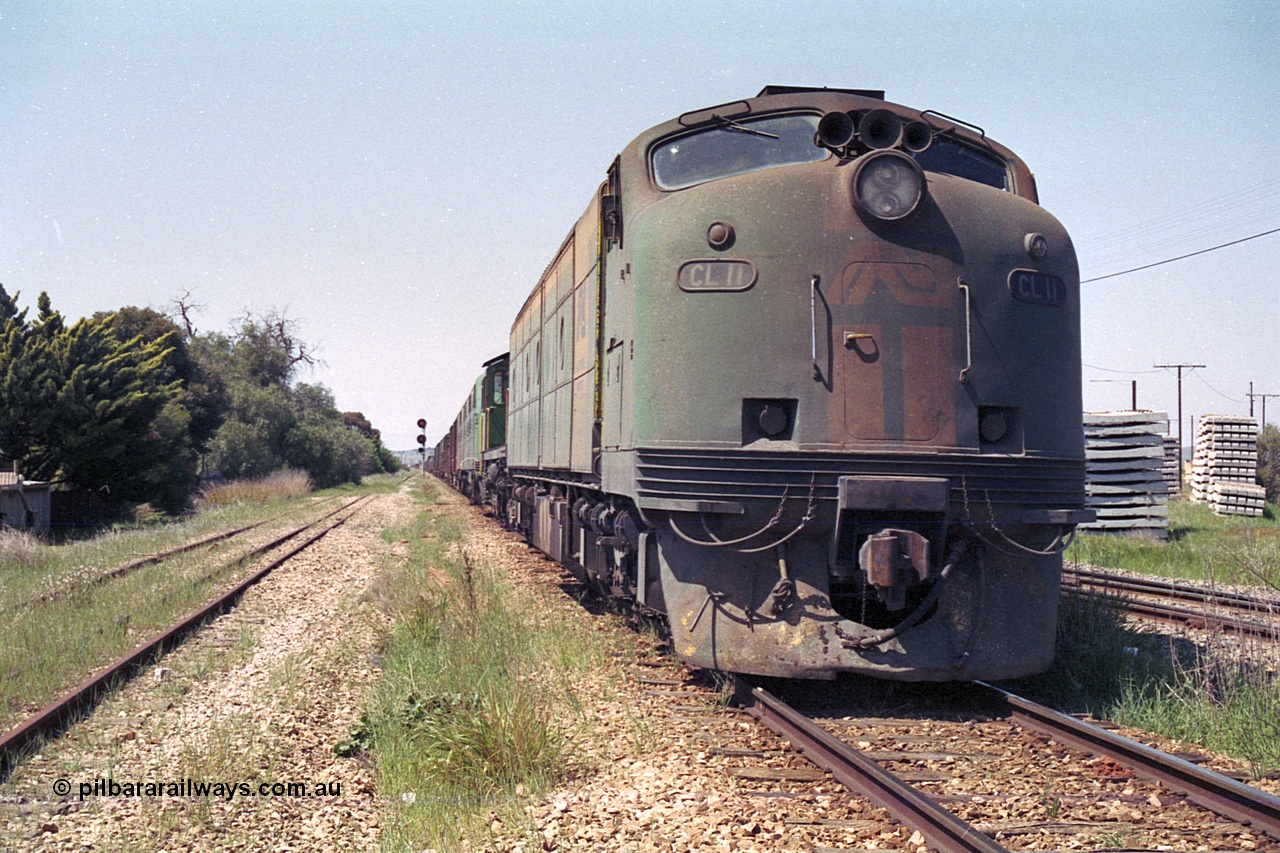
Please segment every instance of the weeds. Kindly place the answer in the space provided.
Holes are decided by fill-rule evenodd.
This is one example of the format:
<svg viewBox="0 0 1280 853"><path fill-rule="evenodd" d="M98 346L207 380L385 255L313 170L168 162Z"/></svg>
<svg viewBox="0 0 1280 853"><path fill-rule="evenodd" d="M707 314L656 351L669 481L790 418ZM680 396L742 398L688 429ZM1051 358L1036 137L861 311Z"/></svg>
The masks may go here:
<svg viewBox="0 0 1280 853"><path fill-rule="evenodd" d="M35 536L29 532L10 528L0 528L0 567L7 571L17 570L30 571L38 571L48 564L50 557L49 549Z"/></svg>
<svg viewBox="0 0 1280 853"><path fill-rule="evenodd" d="M577 700L570 686L578 675L598 666L604 656L592 634L548 618L533 596L510 587L502 573L466 545L464 529L429 510L408 527L392 534L409 547L409 559L387 567L373 593L374 601L397 620L387 639L383 672L372 707L348 738L335 748L342 752L371 751L378 765L379 788L399 807L383 837L384 846L456 848L460 838L483 839L493 812L508 826L520 826L525 819L521 797L549 786L572 771L571 756L561 732ZM551 695L538 686L560 684ZM435 493L429 489L423 496L430 507Z"/></svg>
<svg viewBox="0 0 1280 853"><path fill-rule="evenodd" d="M1135 830L1126 828L1107 831L1099 833L1095 839L1102 849L1122 849L1128 847L1131 841L1135 839L1136 834Z"/></svg>
<svg viewBox="0 0 1280 853"><path fill-rule="evenodd" d="M1112 600L1096 595L1067 595L1061 602L1055 663L1046 675L1022 680L1015 689L1028 691L1061 708L1089 711L1095 715L1178 740L1194 743L1247 761L1254 777L1261 778L1280 771L1280 681L1263 661L1270 650L1249 650L1214 639L1203 646L1129 628Z"/></svg>
<svg viewBox="0 0 1280 853"><path fill-rule="evenodd" d="M1170 738L1198 743L1214 750L1239 757L1248 763L1253 776L1260 779L1280 770L1280 684L1273 673L1220 644L1211 644L1187 662L1176 661L1171 677L1164 681L1130 686L1114 707L1112 717L1124 724L1159 732Z"/></svg>
<svg viewBox="0 0 1280 853"><path fill-rule="evenodd" d="M203 489L196 503L201 509L232 504L254 504L261 505L273 502L297 499L308 495L312 489L311 480L305 472L285 469L255 480L237 480L209 486Z"/></svg>
<svg viewBox="0 0 1280 853"><path fill-rule="evenodd" d="M1059 648L1054 670L1033 686L1068 705L1083 706L1118 721L1229 754L1247 761L1254 775L1260 777L1280 771L1280 683L1275 675L1274 649L1240 647L1212 637L1197 648L1184 641L1180 650L1125 628L1118 615L1070 596L1063 598L1059 628ZM1275 505L1268 505L1265 518L1227 518L1214 515L1207 507L1185 501L1170 503L1170 542L1081 534L1068 552L1068 558L1091 564L1160 575L1280 589L1280 533Z"/></svg>
<svg viewBox="0 0 1280 853"><path fill-rule="evenodd" d="M1049 779L1046 783L1044 791L1041 798L1041 803L1045 811L1046 817L1051 820L1055 820L1061 812L1061 808L1063 804L1063 799L1061 795L1055 791L1053 781Z"/></svg>
<svg viewBox="0 0 1280 853"><path fill-rule="evenodd" d="M262 507L253 503L204 507L200 513L177 523L137 529L106 531L94 538L51 545L23 534L0 534L0 729L6 729L115 658L206 602L214 589L248 570L227 560L244 549L238 540L177 555L101 584L94 583L105 571L189 541L262 519ZM310 500L272 506L276 525L312 515ZM229 639L234 647L243 649L252 644L252 632ZM374 488L377 481L397 482L394 478L368 478ZM253 535L267 537L270 528L265 526Z"/></svg>
<svg viewBox="0 0 1280 853"><path fill-rule="evenodd" d="M181 778L222 782L249 779L266 763L264 759L269 751L257 732L257 721L248 713L237 713L218 718L209 723L200 742L185 744L177 760ZM206 796L191 799L183 805L201 823L208 821L211 815L212 797Z"/></svg>
<svg viewBox="0 0 1280 853"><path fill-rule="evenodd" d="M1106 714L1131 685L1168 680L1170 669L1165 649L1153 635L1142 635L1128 627L1115 601L1101 594L1063 595L1059 608L1056 654L1052 668L1043 675L1021 680L1019 688L1036 694L1055 706Z"/></svg>
<svg viewBox="0 0 1280 853"><path fill-rule="evenodd" d="M1080 533L1066 553L1067 560L1103 567L1118 568L1175 578L1210 579L1226 583L1263 584L1276 588L1280 581L1280 525L1276 520L1276 507L1269 505L1267 518L1222 517L1215 515L1207 506L1186 501L1174 501L1169 504L1169 541L1113 535Z"/></svg>
<svg viewBox="0 0 1280 853"><path fill-rule="evenodd" d="M658 741L656 732L647 717L638 714L628 706L625 710L632 729L632 744L636 751L644 753L652 751Z"/></svg>

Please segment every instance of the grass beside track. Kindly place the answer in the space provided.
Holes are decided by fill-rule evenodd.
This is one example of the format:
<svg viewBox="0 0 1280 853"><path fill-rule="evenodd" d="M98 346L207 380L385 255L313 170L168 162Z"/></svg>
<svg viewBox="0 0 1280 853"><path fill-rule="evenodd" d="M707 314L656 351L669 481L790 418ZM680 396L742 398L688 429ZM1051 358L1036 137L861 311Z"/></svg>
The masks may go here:
<svg viewBox="0 0 1280 853"><path fill-rule="evenodd" d="M1271 777L1280 772L1280 681L1277 677L1277 649L1269 645L1242 646L1219 637L1197 645L1140 629L1128 622L1112 602L1100 596L1064 597L1059 616L1057 653L1053 667L1047 674L1012 684L1014 692L1026 692L1067 711L1087 711L1098 717L1188 743L1193 743L1246 762L1254 778Z"/></svg>
<svg viewBox="0 0 1280 853"><path fill-rule="evenodd" d="M469 544L469 530L435 501L444 488L432 480L419 492L425 506L409 527L385 534L406 544L409 553L384 570L373 592L374 604L390 617L380 678L370 710L339 752L369 751L377 764L379 792L392 804L392 815L381 836L384 850L459 849L465 839L481 849L494 819L512 828L527 824L527 799L575 771L574 751L566 734L586 722L576 683L608 661L607 640L577 620L564 619L528 590L509 583L506 568L494 565Z"/></svg>
<svg viewBox="0 0 1280 853"><path fill-rule="evenodd" d="M1280 524L1277 520L1280 509L1268 503L1266 517L1254 518L1216 516L1206 505L1177 499L1169 504L1169 541L1081 532L1064 554L1067 560L1101 567L1122 569L1173 578L1210 580L1223 583L1267 586L1280 590Z"/></svg>
<svg viewBox="0 0 1280 853"><path fill-rule="evenodd" d="M122 564L270 516L274 521L251 533L261 542L273 531L293 526L315 515L312 498L260 496L256 502L222 503L187 518L135 528L109 530L96 537L51 545L21 534L0 534L0 731L7 730L107 664L160 633L179 618L188 615L249 570L244 566L221 567L245 551L245 545L235 539L175 556L99 585L92 579ZM369 491L395 486L397 477L369 478ZM43 595L57 596L48 601L33 600Z"/></svg>
<svg viewBox="0 0 1280 853"><path fill-rule="evenodd" d="M1025 680L1019 686L1062 708L1087 710L1103 718L1211 749L1247 762L1255 778L1280 773L1280 653L1273 644L1239 642L1215 636L1196 644L1137 629L1105 598L1067 596L1061 601L1057 652L1053 669L1043 677ZM1280 530L1274 505L1268 505L1267 517L1254 519L1218 517L1204 506L1180 500L1170 504L1170 541L1080 534L1065 556L1070 561L1167 577L1280 588Z"/></svg>

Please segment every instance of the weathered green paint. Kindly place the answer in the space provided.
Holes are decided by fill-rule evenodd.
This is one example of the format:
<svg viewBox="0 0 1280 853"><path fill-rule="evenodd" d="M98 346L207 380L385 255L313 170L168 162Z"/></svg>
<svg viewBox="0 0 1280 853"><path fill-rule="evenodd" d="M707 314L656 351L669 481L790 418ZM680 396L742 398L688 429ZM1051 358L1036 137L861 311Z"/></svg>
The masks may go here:
<svg viewBox="0 0 1280 853"><path fill-rule="evenodd" d="M1072 244L1063 227L1038 204L1030 171L1015 154L971 130L933 116L933 128L1007 164L1007 190L929 170L922 207L902 220L882 223L856 210L851 180L861 158L837 156L740 174L664 192L651 179L647 158L652 147L701 128L741 134L715 115L727 109L735 123L774 113L889 109L906 121L923 118L916 110L853 94L827 91L768 95L694 113L651 129L629 144L554 258L511 329L510 466L522 483L543 483L548 501L603 500L636 505L653 543L652 589L661 591L679 654L695 664L766 674L820 676L851 669L894 678L1010 677L1043 669L1052 653L1060 556L1014 558L978 546L942 590L936 615L879 649L855 651L839 639L870 630L833 610L831 586L851 557L836 555L839 478L920 478L947 482L947 508L928 519L867 505L857 531L913 525L933 536L934 570L946 546L973 525L1044 548L1059 528L1027 521L1083 506L1078 268ZM1060 280L1062 304L1018 301L1008 279L1018 269ZM768 615L771 588L783 577L784 562L798 592L779 616ZM622 240L604 239L605 198L617 198ZM1028 234L1044 235L1050 251L1038 260L1026 249ZM711 531L723 541L754 534L741 550L714 544ZM978 428L984 413L1006 432ZM676 535L674 524L705 544L696 545ZM636 572L634 555L624 553L621 564ZM770 546L789 533L786 553Z"/></svg>

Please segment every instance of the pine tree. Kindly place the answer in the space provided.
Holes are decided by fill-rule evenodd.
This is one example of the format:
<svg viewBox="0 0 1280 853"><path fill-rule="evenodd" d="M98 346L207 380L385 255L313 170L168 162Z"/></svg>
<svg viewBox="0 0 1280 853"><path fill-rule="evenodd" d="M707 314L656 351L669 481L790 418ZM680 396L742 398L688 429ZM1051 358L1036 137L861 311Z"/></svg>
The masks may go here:
<svg viewBox="0 0 1280 853"><path fill-rule="evenodd" d="M64 482L126 500L149 500L147 471L163 457L165 449L156 425L163 410L181 392L181 381L166 381L166 359L173 351L164 338L147 342L139 336L122 343L113 334L109 316L79 321L52 341L52 353L63 380L55 404L58 420L53 431L61 463L61 475Z"/></svg>

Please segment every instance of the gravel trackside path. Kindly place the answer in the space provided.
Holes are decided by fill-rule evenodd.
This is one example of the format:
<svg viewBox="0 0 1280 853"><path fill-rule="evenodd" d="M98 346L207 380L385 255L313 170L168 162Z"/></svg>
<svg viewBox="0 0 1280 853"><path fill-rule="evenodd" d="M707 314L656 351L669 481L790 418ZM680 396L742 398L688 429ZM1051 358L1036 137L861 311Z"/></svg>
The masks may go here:
<svg viewBox="0 0 1280 853"><path fill-rule="evenodd" d="M584 724L566 726L563 733L574 743L574 767L565 783L526 806L527 824L507 827L495 819L488 842L461 850L525 853L568 850L577 853L648 853L806 851L810 853L854 853L873 850L926 853L922 839L864 800L853 796L741 711L725 706L725 698L706 674L689 671L671 657L667 648L648 633L627 627L618 617L593 615L574 599L583 593L580 584L566 571L459 499L454 506L467 517L472 533L467 548L498 565L560 618L589 622L596 631L614 632L612 662L572 686L581 704Z"/></svg>
<svg viewBox="0 0 1280 853"><path fill-rule="evenodd" d="M415 509L407 492L380 495L346 523L249 590L237 608L210 624L21 766L0 789L0 850L362 850L376 846L379 818L371 769L361 760L335 757L332 746L351 732L377 673L370 665L380 618L361 597L378 572L380 559L395 549L378 536L385 527L406 521ZM196 785L222 785L202 797L193 790Z"/></svg>

